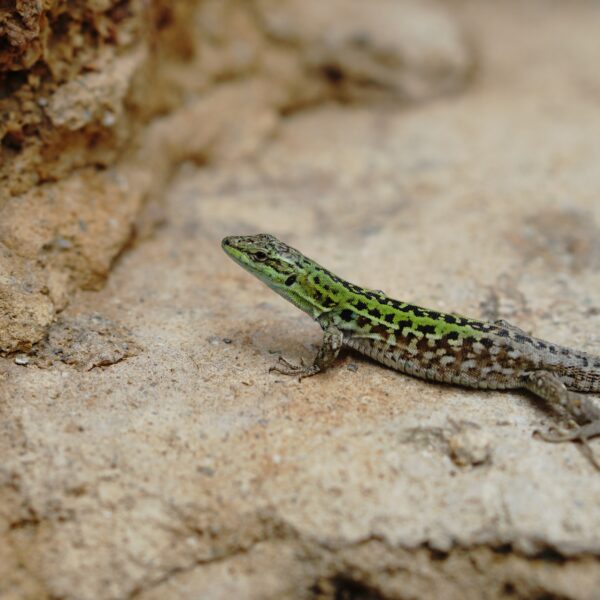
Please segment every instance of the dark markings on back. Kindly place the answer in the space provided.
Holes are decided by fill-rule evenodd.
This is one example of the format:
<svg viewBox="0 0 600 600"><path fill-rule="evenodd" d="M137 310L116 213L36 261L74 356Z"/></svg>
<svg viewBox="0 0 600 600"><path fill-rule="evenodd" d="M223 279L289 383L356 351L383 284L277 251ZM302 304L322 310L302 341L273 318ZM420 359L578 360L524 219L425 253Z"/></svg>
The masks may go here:
<svg viewBox="0 0 600 600"><path fill-rule="evenodd" d="M371 299L380 301L380 295L375 292L365 291L363 291L363 295L368 298Z"/></svg>
<svg viewBox="0 0 600 600"><path fill-rule="evenodd" d="M373 333L379 335L383 338L387 339L389 335L393 332L385 326L381 324L376 324L378 325L374 325L371 329L371 333Z"/></svg>
<svg viewBox="0 0 600 600"><path fill-rule="evenodd" d="M334 306L335 306L336 302L330 297L328 296L323 299L322 304L325 308L330 308Z"/></svg>
<svg viewBox="0 0 600 600"><path fill-rule="evenodd" d="M343 309L340 314L341 319L347 322L353 321L352 320L353 316L353 312L349 309Z"/></svg>
<svg viewBox="0 0 600 600"><path fill-rule="evenodd" d="M436 327L433 325L420 325L419 327L418 325L418 330L425 334L435 334L436 332Z"/></svg>
<svg viewBox="0 0 600 600"><path fill-rule="evenodd" d="M371 320L369 318L362 315L358 315L356 322L358 326L358 327L362 328L366 326L371 324Z"/></svg>
<svg viewBox="0 0 600 600"><path fill-rule="evenodd" d="M369 310L369 314L374 318L376 319L380 319L381 317L381 312L376 308L374 308Z"/></svg>
<svg viewBox="0 0 600 600"><path fill-rule="evenodd" d="M412 305L408 305L405 310L412 312L415 317L430 317L434 319L440 317L439 313L435 313L431 311Z"/></svg>

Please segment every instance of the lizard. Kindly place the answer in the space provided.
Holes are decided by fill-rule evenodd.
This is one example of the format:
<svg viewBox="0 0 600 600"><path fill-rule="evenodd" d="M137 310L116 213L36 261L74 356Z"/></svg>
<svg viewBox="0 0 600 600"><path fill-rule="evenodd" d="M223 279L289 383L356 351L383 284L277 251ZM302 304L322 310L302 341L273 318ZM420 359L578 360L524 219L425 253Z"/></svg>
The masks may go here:
<svg viewBox="0 0 600 600"><path fill-rule="evenodd" d="M312 376L330 367L336 359L342 347L347 347L397 371L428 380L482 389L501 390L525 389L544 400L560 413L568 415L579 424L570 431L538 433L548 442L581 441L588 456L599 471L600 467L588 444L588 439L600 435L600 405L585 393L600 392L600 357L533 337L518 327L504 320L490 322L425 308L391 298L381 291L364 288L346 281L272 235L263 233L245 236L228 236L222 240L222 249L237 263L280 295L316 320L323 330L322 343L312 364L293 364L283 357L269 370L302 378Z"/></svg>

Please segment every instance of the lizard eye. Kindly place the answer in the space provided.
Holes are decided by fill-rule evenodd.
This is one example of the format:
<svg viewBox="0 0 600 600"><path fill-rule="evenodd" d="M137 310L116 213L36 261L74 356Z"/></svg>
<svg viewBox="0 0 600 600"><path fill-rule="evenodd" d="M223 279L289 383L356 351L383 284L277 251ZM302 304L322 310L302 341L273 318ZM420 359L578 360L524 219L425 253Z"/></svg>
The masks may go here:
<svg viewBox="0 0 600 600"><path fill-rule="evenodd" d="M263 262L267 260L267 254L261 251L258 252L254 254L254 258L258 261Z"/></svg>

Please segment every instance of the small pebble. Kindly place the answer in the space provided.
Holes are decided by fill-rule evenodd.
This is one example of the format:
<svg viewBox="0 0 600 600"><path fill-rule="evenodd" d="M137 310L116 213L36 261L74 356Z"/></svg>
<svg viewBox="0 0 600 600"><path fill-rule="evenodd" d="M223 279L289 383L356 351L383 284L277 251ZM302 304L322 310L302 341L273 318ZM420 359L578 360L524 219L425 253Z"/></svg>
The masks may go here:
<svg viewBox="0 0 600 600"><path fill-rule="evenodd" d="M14 362L18 365L24 366L29 364L29 358L24 355L20 355L16 357L15 358Z"/></svg>
<svg viewBox="0 0 600 600"><path fill-rule="evenodd" d="M221 340L226 344L231 344L233 340L229 338L226 337Z"/></svg>
<svg viewBox="0 0 600 600"><path fill-rule="evenodd" d="M198 472L206 476L210 477L214 476L215 472L213 468L206 466L202 465L202 466L197 467L197 472Z"/></svg>
<svg viewBox="0 0 600 600"><path fill-rule="evenodd" d="M347 366L347 370L351 371L352 372L356 372L358 369L358 365L354 363L349 363Z"/></svg>
<svg viewBox="0 0 600 600"><path fill-rule="evenodd" d="M60 249L66 250L72 248L73 244L70 240L64 238L60 236L56 238L55 242L56 246Z"/></svg>
<svg viewBox="0 0 600 600"><path fill-rule="evenodd" d="M102 125L106 127L112 127L116 122L116 116L111 112L107 111L103 116L102 121Z"/></svg>

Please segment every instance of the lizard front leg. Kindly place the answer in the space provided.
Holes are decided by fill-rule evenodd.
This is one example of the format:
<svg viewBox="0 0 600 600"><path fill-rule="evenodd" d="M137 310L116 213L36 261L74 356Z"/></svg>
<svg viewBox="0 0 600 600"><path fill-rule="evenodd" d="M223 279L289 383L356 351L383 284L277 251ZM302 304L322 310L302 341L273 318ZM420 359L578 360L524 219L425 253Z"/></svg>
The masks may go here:
<svg viewBox="0 0 600 600"><path fill-rule="evenodd" d="M281 356L279 359L280 364L275 365L268 370L273 371L288 375L298 375L300 380L307 377L314 375L328 368L336 359L342 346L343 338L343 333L338 328L331 324L326 324L320 323L324 331L321 346L316 356L312 365L306 366L302 361L302 365L294 365Z"/></svg>

